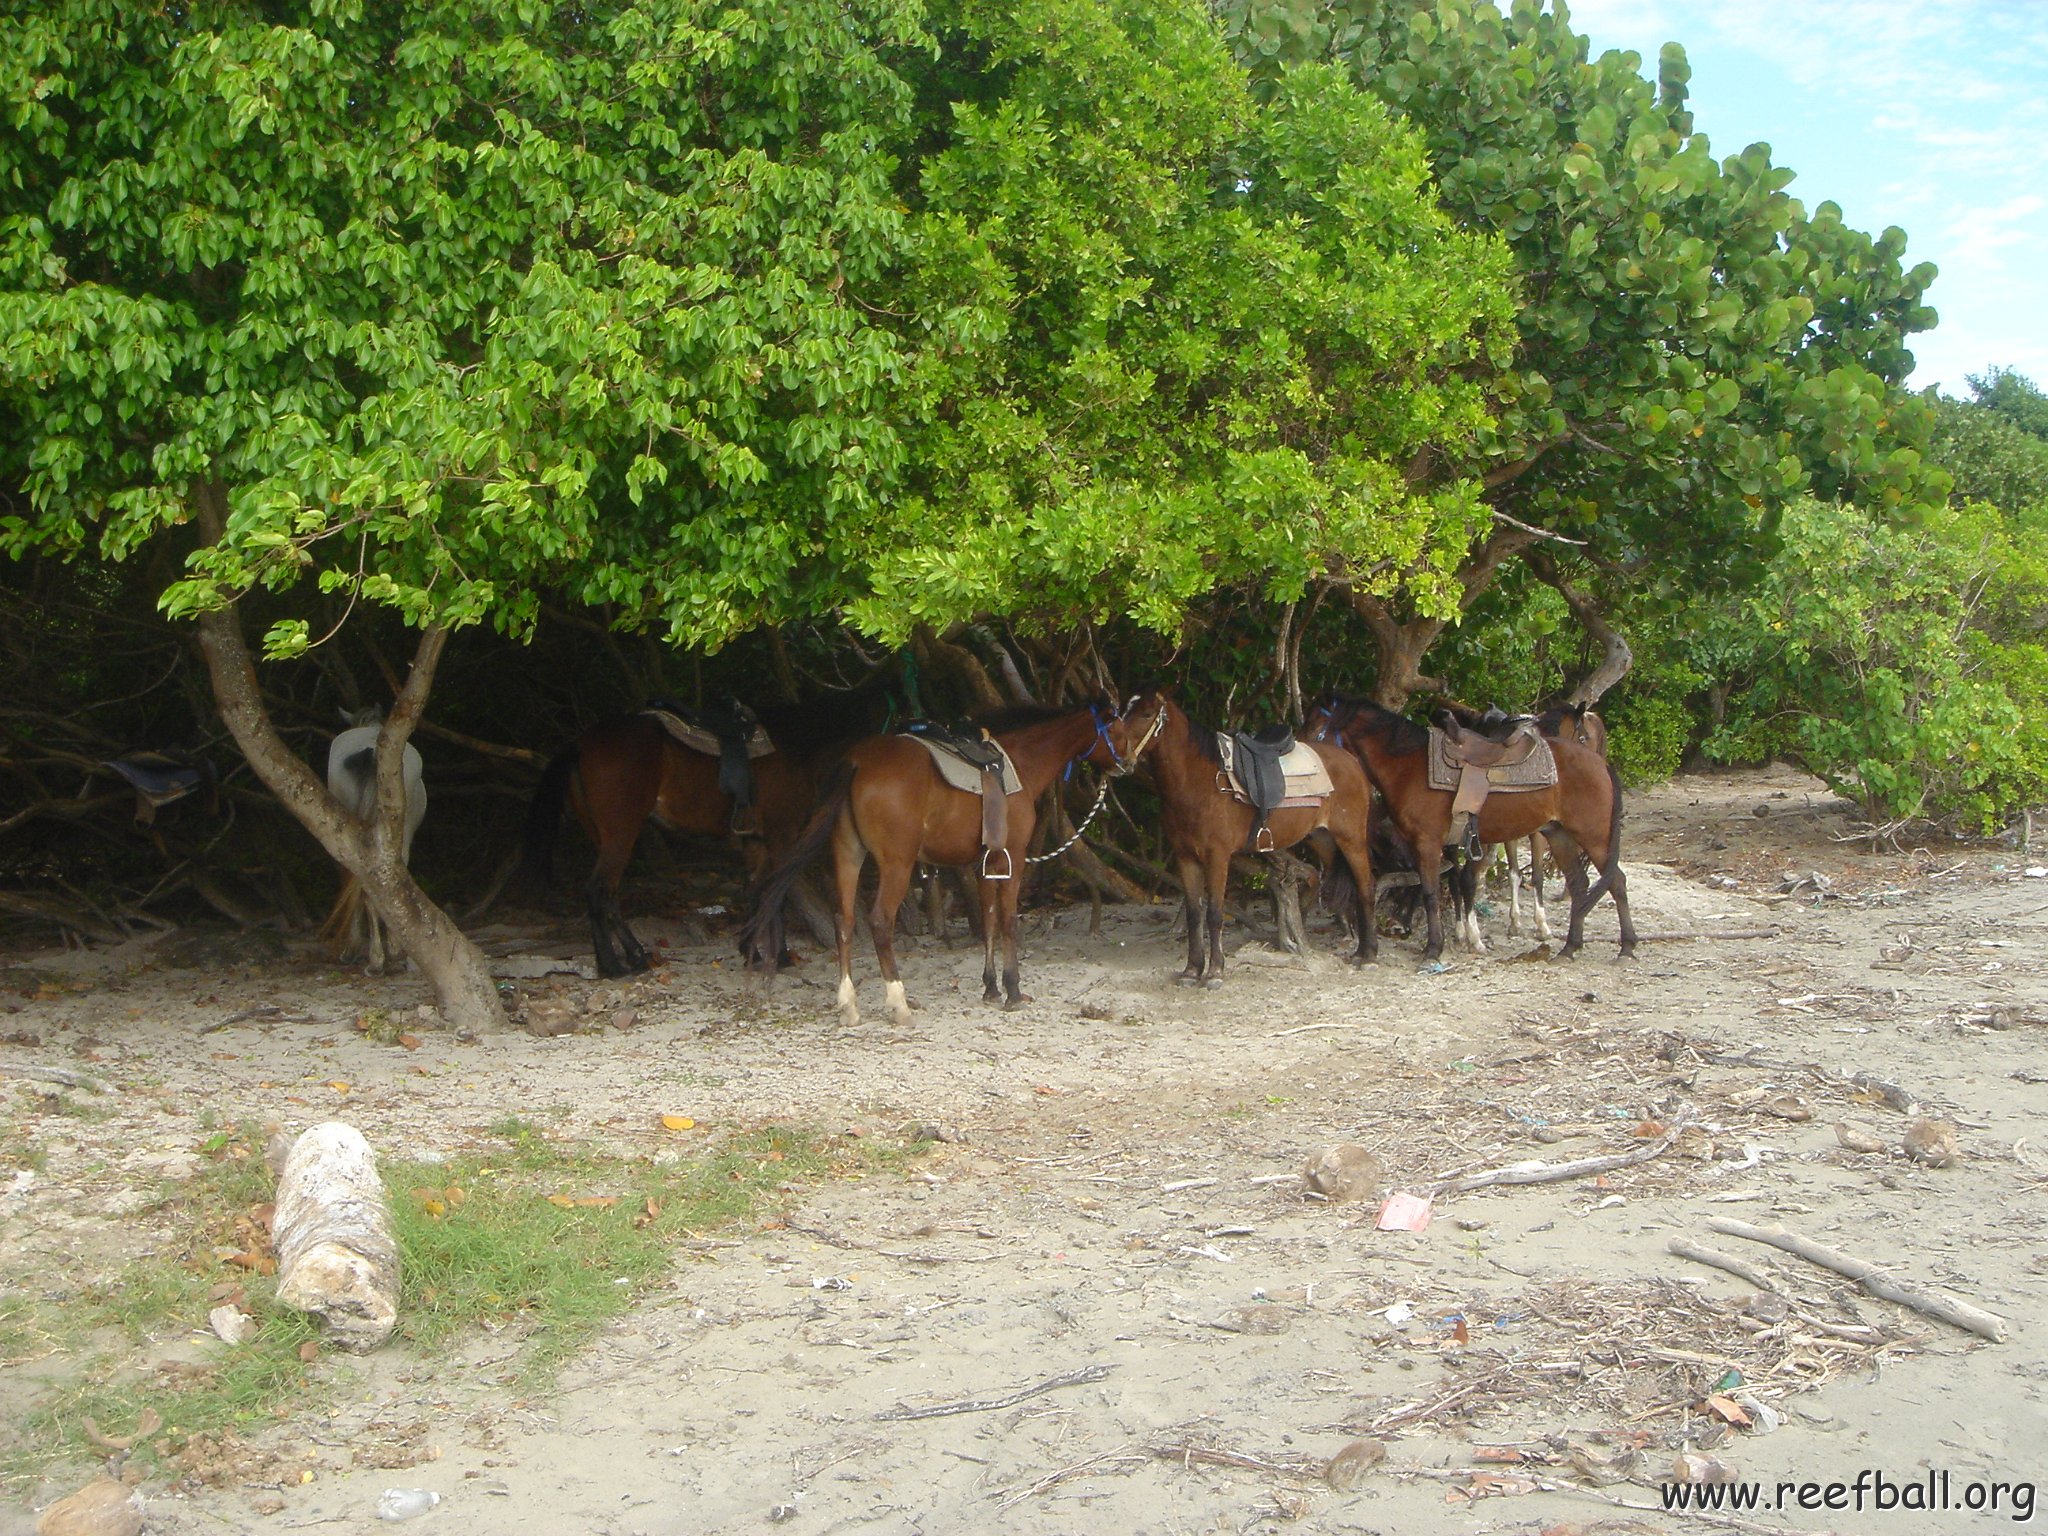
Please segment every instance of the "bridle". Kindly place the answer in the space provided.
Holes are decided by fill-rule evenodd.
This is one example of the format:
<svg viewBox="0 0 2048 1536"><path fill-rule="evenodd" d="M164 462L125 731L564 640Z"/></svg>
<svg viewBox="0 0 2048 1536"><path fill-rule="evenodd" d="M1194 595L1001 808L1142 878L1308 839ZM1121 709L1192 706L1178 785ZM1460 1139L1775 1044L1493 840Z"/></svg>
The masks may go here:
<svg viewBox="0 0 2048 1536"><path fill-rule="evenodd" d="M1112 780L1129 774L1163 727L1166 713L1165 704L1162 699L1151 725L1133 748L1128 759L1118 752L1108 728L1110 723L1125 717L1114 710L1106 720L1096 705L1090 706L1097 738L1109 752L1114 766L1103 778L1094 804L1066 841L1042 854L1026 857L1026 864L1044 863L1061 855L1079 841L1105 804Z"/></svg>

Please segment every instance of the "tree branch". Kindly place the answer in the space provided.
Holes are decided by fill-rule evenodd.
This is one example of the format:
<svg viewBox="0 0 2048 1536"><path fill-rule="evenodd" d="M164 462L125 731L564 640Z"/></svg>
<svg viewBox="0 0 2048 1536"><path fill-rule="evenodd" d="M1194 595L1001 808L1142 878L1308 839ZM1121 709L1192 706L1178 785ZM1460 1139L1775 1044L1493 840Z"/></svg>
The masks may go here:
<svg viewBox="0 0 2048 1536"><path fill-rule="evenodd" d="M1539 578L1559 592L1586 633L1602 646L1601 662L1572 690L1568 701L1575 705L1593 705L1626 675L1632 667L1632 651L1625 638L1609 624L1595 599L1572 584L1545 551L1530 547L1521 556Z"/></svg>

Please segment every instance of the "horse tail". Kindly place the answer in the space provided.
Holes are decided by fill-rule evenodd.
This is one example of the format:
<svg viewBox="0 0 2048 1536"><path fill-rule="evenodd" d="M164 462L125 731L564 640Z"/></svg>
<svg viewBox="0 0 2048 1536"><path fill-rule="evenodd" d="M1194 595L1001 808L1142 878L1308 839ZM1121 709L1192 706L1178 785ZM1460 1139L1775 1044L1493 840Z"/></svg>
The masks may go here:
<svg viewBox="0 0 2048 1536"><path fill-rule="evenodd" d="M580 762L580 744L571 744L547 763L529 808L524 836L524 868L544 886L551 883L554 846L570 781Z"/></svg>
<svg viewBox="0 0 2048 1536"><path fill-rule="evenodd" d="M1349 914L1358 895L1357 884L1348 860L1340 851L1322 881L1318 904L1323 911L1338 915Z"/></svg>
<svg viewBox="0 0 2048 1536"><path fill-rule="evenodd" d="M815 861L832 837L839 816L850 798L854 775L853 765L841 762L819 791L819 800L803 831L781 860L763 875L752 909L738 931L739 947L750 968L774 969L783 953L785 932L784 910L791 887L805 868Z"/></svg>

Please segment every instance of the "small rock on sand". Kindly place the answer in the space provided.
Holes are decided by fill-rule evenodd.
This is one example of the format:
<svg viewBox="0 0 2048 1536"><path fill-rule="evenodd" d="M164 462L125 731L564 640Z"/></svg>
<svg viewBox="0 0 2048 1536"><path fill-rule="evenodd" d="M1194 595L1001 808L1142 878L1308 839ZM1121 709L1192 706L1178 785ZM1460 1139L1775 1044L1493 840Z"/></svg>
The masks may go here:
<svg viewBox="0 0 2048 1536"><path fill-rule="evenodd" d="M1334 1455L1326 1465L1324 1476L1327 1483L1337 1491L1352 1491L1361 1486L1372 1471L1386 1459L1386 1448L1382 1442L1371 1439L1358 1439L1349 1443Z"/></svg>
<svg viewBox="0 0 2048 1536"><path fill-rule="evenodd" d="M46 1509L36 1526L37 1536L139 1536L144 1524L143 1507L139 1492L111 1479L101 1478Z"/></svg>
<svg viewBox="0 0 2048 1536"><path fill-rule="evenodd" d="M1302 1171L1309 1188L1333 1202L1348 1202L1374 1198L1380 1193L1384 1179L1383 1169L1378 1159L1363 1147L1351 1142L1327 1147L1310 1159Z"/></svg>
<svg viewBox="0 0 2048 1536"><path fill-rule="evenodd" d="M1947 1121L1915 1120L1906 1132L1903 1143L1906 1155L1935 1168L1951 1166L1960 1157L1957 1129Z"/></svg>

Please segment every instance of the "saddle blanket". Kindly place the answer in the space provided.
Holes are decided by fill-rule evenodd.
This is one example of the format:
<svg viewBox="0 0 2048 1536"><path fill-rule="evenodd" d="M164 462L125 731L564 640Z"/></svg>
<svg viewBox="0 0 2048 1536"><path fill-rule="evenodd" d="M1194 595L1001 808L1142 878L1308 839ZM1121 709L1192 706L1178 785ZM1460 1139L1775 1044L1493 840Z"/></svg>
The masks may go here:
<svg viewBox="0 0 2048 1536"><path fill-rule="evenodd" d="M925 747L930 754L944 782L951 787L980 796L983 787L981 770L950 752L940 743L924 736L907 733L899 733ZM1008 754L996 743L996 750L1002 754L1002 781L1005 795L1022 793L1024 786Z"/></svg>
<svg viewBox="0 0 2048 1536"><path fill-rule="evenodd" d="M1285 779L1285 795L1275 809L1317 807L1333 792L1334 786L1322 758L1308 743L1299 742L1280 760ZM1229 792L1237 799L1250 803L1235 770L1236 743L1228 733L1218 732L1217 736L1223 771L1229 785Z"/></svg>
<svg viewBox="0 0 2048 1536"><path fill-rule="evenodd" d="M669 736L683 746L715 758L723 756L723 743L714 732L684 719L668 710L651 708L640 712L658 722ZM747 755L750 759L764 757L777 751L765 728L757 724L747 740Z"/></svg>
<svg viewBox="0 0 2048 1536"><path fill-rule="evenodd" d="M1428 785L1435 790L1458 791L1464 773L1483 771L1489 792L1508 793L1527 792L1556 785L1558 778L1554 755L1548 741L1538 737L1533 750L1521 761L1473 771L1456 758L1443 731L1432 726L1429 732Z"/></svg>

